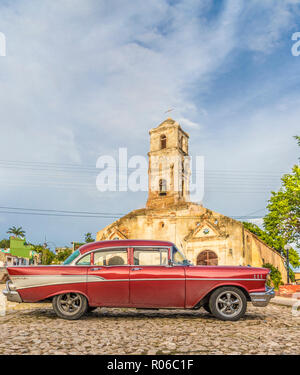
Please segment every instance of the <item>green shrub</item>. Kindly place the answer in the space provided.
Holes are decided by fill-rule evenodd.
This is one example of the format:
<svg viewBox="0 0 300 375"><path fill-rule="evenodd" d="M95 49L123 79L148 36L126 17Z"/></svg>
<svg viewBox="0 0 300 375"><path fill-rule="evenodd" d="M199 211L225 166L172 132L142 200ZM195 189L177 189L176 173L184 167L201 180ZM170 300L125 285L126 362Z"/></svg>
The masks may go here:
<svg viewBox="0 0 300 375"><path fill-rule="evenodd" d="M271 278L271 284L273 284L274 287L277 291L279 286L284 284L282 280L282 276L280 271L275 267L271 264L269 263L263 264L263 267L271 270L270 276ZM273 286L271 285L269 285L267 286Z"/></svg>

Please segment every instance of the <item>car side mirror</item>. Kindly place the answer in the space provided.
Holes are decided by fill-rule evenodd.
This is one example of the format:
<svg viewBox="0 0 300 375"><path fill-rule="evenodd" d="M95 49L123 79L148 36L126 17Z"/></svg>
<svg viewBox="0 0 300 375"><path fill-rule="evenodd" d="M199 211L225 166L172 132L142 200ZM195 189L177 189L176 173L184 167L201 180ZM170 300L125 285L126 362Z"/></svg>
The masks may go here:
<svg viewBox="0 0 300 375"><path fill-rule="evenodd" d="M173 266L173 262L170 258L168 261L168 266L172 267Z"/></svg>

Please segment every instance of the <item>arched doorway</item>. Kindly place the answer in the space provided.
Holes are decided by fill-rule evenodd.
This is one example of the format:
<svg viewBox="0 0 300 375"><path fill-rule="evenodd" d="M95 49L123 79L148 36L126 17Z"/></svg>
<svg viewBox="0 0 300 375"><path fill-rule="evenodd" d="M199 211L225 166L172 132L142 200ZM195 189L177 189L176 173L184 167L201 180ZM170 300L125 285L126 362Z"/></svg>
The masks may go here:
<svg viewBox="0 0 300 375"><path fill-rule="evenodd" d="M197 259L197 265L218 265L218 257L216 253L212 251L209 250L205 250L198 254Z"/></svg>

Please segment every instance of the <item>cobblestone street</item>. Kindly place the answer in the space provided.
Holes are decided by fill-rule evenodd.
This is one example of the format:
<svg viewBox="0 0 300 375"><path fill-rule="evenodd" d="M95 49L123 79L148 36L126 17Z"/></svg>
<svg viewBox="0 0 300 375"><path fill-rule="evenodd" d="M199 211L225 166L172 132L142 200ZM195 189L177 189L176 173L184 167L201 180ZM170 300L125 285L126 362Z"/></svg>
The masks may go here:
<svg viewBox="0 0 300 375"><path fill-rule="evenodd" d="M245 317L237 322L224 322L216 320L203 310L195 311L169 310L151 311L128 309L111 309L99 308L78 321L69 321L58 319L53 312L50 304L15 304L7 303L7 315L0 317L0 354L160 354L300 354L299 340L300 322L300 317L293 317L290 307L273 305L260 309L248 304L248 311Z"/></svg>

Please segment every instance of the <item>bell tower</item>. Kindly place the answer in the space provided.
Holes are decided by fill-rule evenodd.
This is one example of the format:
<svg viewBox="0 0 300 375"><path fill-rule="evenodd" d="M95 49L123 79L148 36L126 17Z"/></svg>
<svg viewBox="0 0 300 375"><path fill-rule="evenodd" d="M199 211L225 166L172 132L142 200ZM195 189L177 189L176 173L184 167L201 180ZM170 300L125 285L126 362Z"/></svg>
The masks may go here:
<svg viewBox="0 0 300 375"><path fill-rule="evenodd" d="M180 125L172 119L168 118L157 127L150 130L150 152L148 153L149 161L148 175L149 177L149 190L148 195L147 208L164 208L173 206L185 202L189 202L190 159L188 153L188 145L189 135L181 129Z"/></svg>

